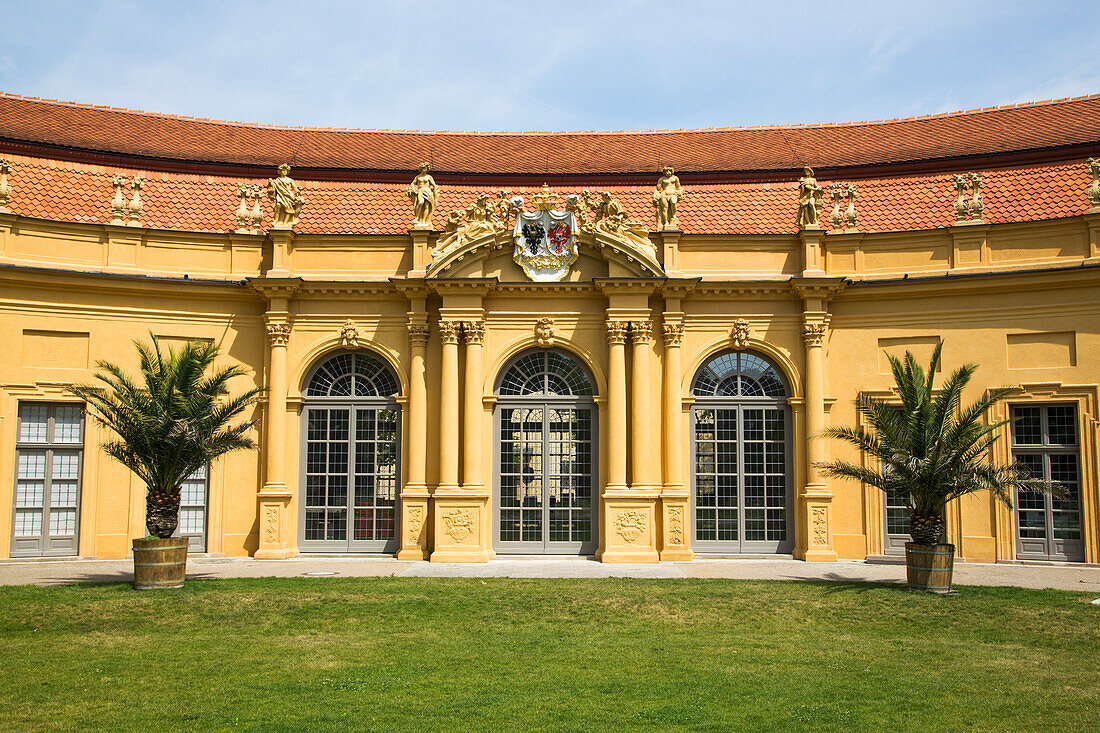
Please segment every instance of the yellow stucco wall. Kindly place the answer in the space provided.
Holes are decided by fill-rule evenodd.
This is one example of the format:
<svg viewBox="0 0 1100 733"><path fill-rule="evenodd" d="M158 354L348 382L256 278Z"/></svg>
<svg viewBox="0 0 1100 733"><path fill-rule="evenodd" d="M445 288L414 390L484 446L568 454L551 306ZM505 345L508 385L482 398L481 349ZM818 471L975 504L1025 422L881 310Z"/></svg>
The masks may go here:
<svg viewBox="0 0 1100 733"><path fill-rule="evenodd" d="M153 333L161 337L213 339L223 346L223 360L247 368L238 385L269 385L273 347L266 324L287 322L285 386L276 393L287 405L284 443L272 465L266 425L260 430L261 451L236 453L213 466L208 504L208 552L287 557L298 552L299 450L303 379L317 360L341 348L341 328L349 319L358 330L359 345L390 362L402 385L403 484L409 477L410 322L425 321L430 329L426 349L424 489L408 491L402 537L403 555L477 560L492 556L493 389L500 370L512 356L536 345L534 322L545 316L554 319L554 345L578 356L595 378L599 416L600 556L609 561L690 559L691 532L685 521L690 485L689 416L691 377L708 356L732 347L731 326L743 318L751 330L748 348L764 353L783 370L792 390L795 555L811 559L856 558L883 553L882 498L858 485L808 477L807 428L807 322L824 320L822 394L827 424L855 424L854 398L860 390L888 394L891 383L882 351L929 351L936 338L945 338L945 370L970 360L981 364L969 396L996 385L1021 385L1025 390L1015 402L1056 400L1077 403L1082 440L1082 509L1087 561L1100 562L1100 520L1095 443L1100 358L1100 310L1095 217L918 232L824 235L824 271L807 272L799 236L678 236L670 246L653 234L657 251L676 258L677 272L654 278L595 248L585 249L565 284L528 283L507 250L490 249L457 263L441 277L410 277L415 247L412 237L281 236L288 253L286 272L270 272L277 236L175 232L104 225L67 224L0 215L0 469L0 557L8 557L12 531L16 414L21 400L65 401L64 384L91 381L99 358L136 366L131 341ZM78 554L107 558L126 556L130 538L144 535L143 486L95 447L102 433L89 424L84 443ZM480 373L467 382L468 343L457 344L459 436L466 433L466 384L477 384L474 444L460 443L455 454L463 493L438 492L443 370L439 321L484 321ZM1015 558L1013 515L987 496L971 496L948 511L949 538L968 561ZM652 341L637 347L627 338L619 378L609 368L608 321L652 323ZM628 412L623 456L608 455L609 392L620 377ZM446 538L440 518L461 510L477 518L470 536ZM662 327L683 324L678 369L671 375ZM615 516L634 511L646 529L635 541L616 534ZM658 438L674 428L680 453L678 476ZM609 469L624 460L626 489L608 490ZM462 477L468 450L480 451L480 476ZM633 365L648 354L648 378L640 398ZM835 443L818 451L859 460ZM653 440L651 449L635 451L638 436ZM631 409L640 400L649 404L642 415ZM266 476L277 465L282 478Z"/></svg>

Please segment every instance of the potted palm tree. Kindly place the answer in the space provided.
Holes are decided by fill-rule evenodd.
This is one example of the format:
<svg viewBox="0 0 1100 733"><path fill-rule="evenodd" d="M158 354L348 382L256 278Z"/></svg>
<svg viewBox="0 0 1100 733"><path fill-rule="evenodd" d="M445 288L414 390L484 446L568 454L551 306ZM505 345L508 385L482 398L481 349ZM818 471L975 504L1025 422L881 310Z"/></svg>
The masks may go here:
<svg viewBox="0 0 1100 733"><path fill-rule="evenodd" d="M978 365L966 364L953 371L937 392L933 387L934 376L939 366L943 341L935 348L927 372L908 351L903 360L888 354L900 405L862 393L856 400L856 409L869 427L829 427L822 436L846 441L877 461L868 467L839 459L818 464L825 475L860 481L906 503L910 516L910 542L905 544L908 587L915 589L946 593L950 591L955 546L945 543L945 506L949 501L974 492L988 491L1011 508L1015 490L1065 494L1060 485L1030 475L1021 464L1001 465L989 460L988 453L1008 419L985 424L983 416L988 408L1017 391L1010 387L992 388L974 402L962 407L962 395Z"/></svg>
<svg viewBox="0 0 1100 733"><path fill-rule="evenodd" d="M99 386L75 385L68 391L84 400L92 417L114 434L101 445L104 451L135 473L146 485L146 526L150 536L133 540L136 589L182 587L185 579L187 540L173 536L178 524L181 485L188 477L217 458L234 450L256 447L249 433L255 421L232 422L256 404L261 390L255 387L230 398L229 381L246 373L237 365L211 369L220 349L210 341L191 341L178 350L169 348L166 355L154 335L151 344L135 341L139 359L139 380L135 382L122 368L108 361L97 361Z"/></svg>

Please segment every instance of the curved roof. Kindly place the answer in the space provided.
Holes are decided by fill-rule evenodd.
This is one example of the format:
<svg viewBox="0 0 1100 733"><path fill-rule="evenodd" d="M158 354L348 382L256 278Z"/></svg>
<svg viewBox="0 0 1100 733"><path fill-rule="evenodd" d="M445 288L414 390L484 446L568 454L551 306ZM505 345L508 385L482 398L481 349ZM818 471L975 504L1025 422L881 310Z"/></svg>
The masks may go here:
<svg viewBox="0 0 1100 733"><path fill-rule="evenodd" d="M904 119L840 124L625 132L428 132L284 127L198 119L0 94L0 140L143 158L267 167L286 161L305 168L368 171L410 171L422 160L431 160L433 171L454 173L562 175L650 173L668 164L683 172L708 172L789 170L807 164L828 168L900 163L1092 145L1100 143L1100 95Z"/></svg>

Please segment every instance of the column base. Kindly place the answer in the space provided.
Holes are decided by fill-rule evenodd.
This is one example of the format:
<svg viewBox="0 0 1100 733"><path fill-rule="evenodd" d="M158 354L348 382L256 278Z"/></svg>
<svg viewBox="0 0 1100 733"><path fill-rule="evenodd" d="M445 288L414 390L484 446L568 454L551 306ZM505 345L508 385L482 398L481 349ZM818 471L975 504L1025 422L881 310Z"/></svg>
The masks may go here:
<svg viewBox="0 0 1100 733"><path fill-rule="evenodd" d="M695 556L694 551L689 548L683 547L674 547L665 549L660 552L660 561L692 561Z"/></svg>
<svg viewBox="0 0 1100 733"><path fill-rule="evenodd" d="M622 548L607 548L599 558L600 562L611 564L621 564L630 563L634 564L643 563L658 563L661 559L657 551L652 549L639 549L635 550Z"/></svg>
<svg viewBox="0 0 1100 733"><path fill-rule="evenodd" d="M477 548L471 548L467 549L450 547L438 549L431 553L429 561L434 563L438 562L447 563L482 563L487 562L495 556L495 554L483 549Z"/></svg>
<svg viewBox="0 0 1100 733"><path fill-rule="evenodd" d="M795 554L796 559L802 560L808 562L835 562L839 560L838 554L831 549L821 548L809 548Z"/></svg>
<svg viewBox="0 0 1100 733"><path fill-rule="evenodd" d="M298 555L298 550L289 548L281 548L279 549L258 549L254 554L252 559L263 560L285 560Z"/></svg>
<svg viewBox="0 0 1100 733"><path fill-rule="evenodd" d="M428 559L428 552L425 548L417 547L415 548L403 548L397 552L396 559L404 561L423 561Z"/></svg>

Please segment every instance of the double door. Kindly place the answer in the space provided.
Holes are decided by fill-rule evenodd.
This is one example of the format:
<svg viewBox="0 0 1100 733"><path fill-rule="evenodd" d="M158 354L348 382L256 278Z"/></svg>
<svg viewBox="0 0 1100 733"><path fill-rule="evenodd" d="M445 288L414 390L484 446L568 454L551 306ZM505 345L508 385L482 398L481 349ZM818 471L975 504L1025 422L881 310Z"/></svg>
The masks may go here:
<svg viewBox="0 0 1100 733"><path fill-rule="evenodd" d="M774 405L730 404L719 406L696 406L692 411L693 434L693 508L694 544L696 551L724 553L788 553L794 548L790 528L791 478L787 437L789 432L786 408Z"/></svg>
<svg viewBox="0 0 1100 733"><path fill-rule="evenodd" d="M305 420L301 547L305 552L391 552L397 549L398 486L399 482L398 451L398 414L396 406L327 405L322 407L307 407Z"/></svg>
<svg viewBox="0 0 1100 733"><path fill-rule="evenodd" d="M534 554L590 554L596 550L595 468L593 454L595 432L594 406L543 402L525 402L517 404L502 403L497 412L498 457L495 520L495 550L505 553Z"/></svg>

